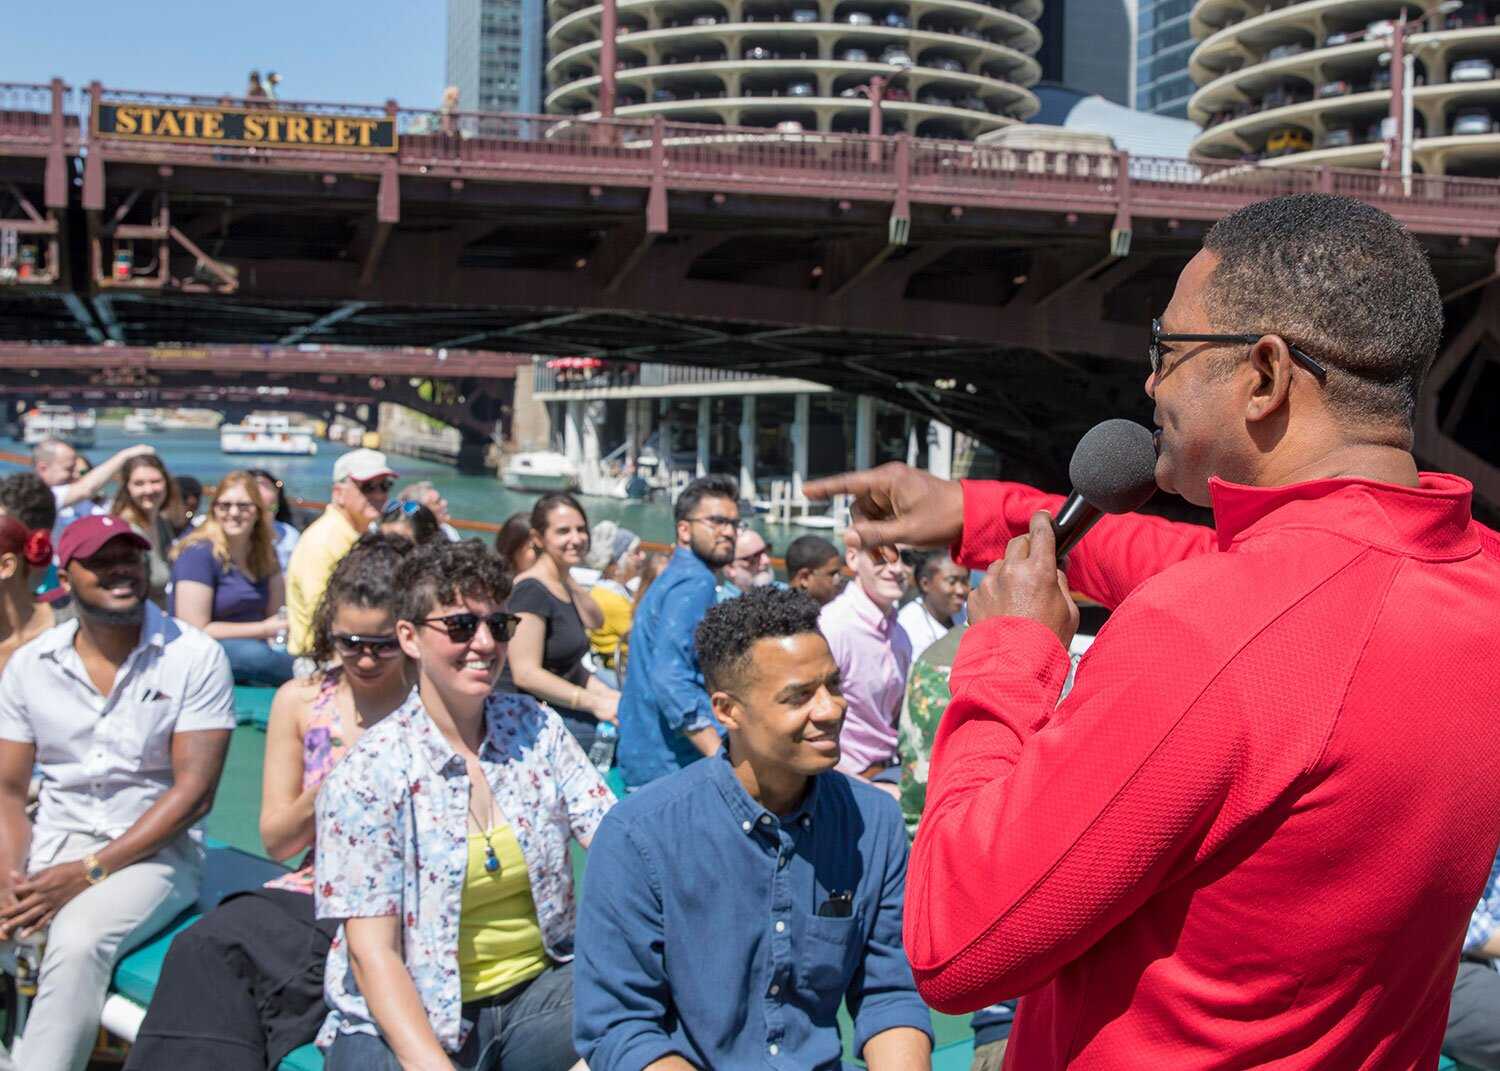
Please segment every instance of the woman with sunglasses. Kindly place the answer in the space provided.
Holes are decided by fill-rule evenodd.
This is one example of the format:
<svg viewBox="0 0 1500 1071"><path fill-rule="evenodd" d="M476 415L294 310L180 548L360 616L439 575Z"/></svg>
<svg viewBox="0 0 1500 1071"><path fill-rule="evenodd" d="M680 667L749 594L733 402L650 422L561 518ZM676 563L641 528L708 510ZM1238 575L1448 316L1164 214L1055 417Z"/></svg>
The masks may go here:
<svg viewBox="0 0 1500 1071"><path fill-rule="evenodd" d="M270 516L262 504L258 484L248 472L234 471L222 478L202 524L188 532L173 549L171 614L217 638L226 653L237 684L278 687L293 677L292 657L272 640L287 627L280 611L284 603L284 579L274 551Z"/></svg>
<svg viewBox="0 0 1500 1071"><path fill-rule="evenodd" d="M394 577L401 608L395 628L404 653L417 665L417 689L402 707L372 730L326 780L316 802L319 851L316 877L317 917L344 922L330 954L326 975L330 1016L319 1036L329 1071L394 1071L417 1068L565 1071L576 1063L571 1041L574 904L569 841L588 845L614 798L558 716L528 696L494 691L517 618L502 609L511 584L499 556L475 540L418 547Z"/></svg>
<svg viewBox="0 0 1500 1071"><path fill-rule="evenodd" d="M273 701L266 739L260 829L267 854L281 861L305 854L300 868L252 892L231 897L173 940L127 1069L213 1067L217 1071L260 1071L277 1065L288 1052L311 1041L327 1013L322 997L323 970L335 925L315 921L313 893L314 802L322 782L361 736L399 706L411 691L406 664L395 635L396 595L391 579L412 545L399 537L364 535L336 568L313 620L313 645L321 665L338 658L334 667L283 685Z"/></svg>
<svg viewBox="0 0 1500 1071"><path fill-rule="evenodd" d="M569 729L587 752L594 743L599 721L616 722L619 692L588 671L583 662L590 649L589 630L602 627L605 615L586 589L571 576L572 567L583 565L592 541L584 509L571 494L556 492L538 498L531 515L532 539L541 549L532 567L518 576L507 607L521 618L510 656L509 672L502 677L502 687L532 696L556 709Z"/></svg>
<svg viewBox="0 0 1500 1071"><path fill-rule="evenodd" d="M388 502L383 509L377 528L382 533L400 536L419 546L441 539L447 538L436 516L430 509L415 501L398 499Z"/></svg>

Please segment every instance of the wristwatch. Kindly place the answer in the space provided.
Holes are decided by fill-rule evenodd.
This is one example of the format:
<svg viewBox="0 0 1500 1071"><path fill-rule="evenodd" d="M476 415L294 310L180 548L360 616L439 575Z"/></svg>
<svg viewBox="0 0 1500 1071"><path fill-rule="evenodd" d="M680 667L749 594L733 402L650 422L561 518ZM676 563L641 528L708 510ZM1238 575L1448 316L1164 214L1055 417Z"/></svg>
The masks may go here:
<svg viewBox="0 0 1500 1071"><path fill-rule="evenodd" d="M91 853L83 859L85 870L85 877L90 885L96 885L105 879L108 875L108 871L97 855Z"/></svg>

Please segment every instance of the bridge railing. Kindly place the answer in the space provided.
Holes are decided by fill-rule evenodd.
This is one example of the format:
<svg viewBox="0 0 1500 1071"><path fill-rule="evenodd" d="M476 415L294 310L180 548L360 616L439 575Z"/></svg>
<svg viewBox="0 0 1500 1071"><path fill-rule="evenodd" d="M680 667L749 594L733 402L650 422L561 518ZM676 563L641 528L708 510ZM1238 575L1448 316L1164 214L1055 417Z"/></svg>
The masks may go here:
<svg viewBox="0 0 1500 1071"><path fill-rule="evenodd" d="M595 369L550 368L543 361L533 364L533 391L537 393L560 393L631 387L654 388L689 386L703 386L727 383L748 383L767 380L772 377L725 369L692 367L653 363L610 363Z"/></svg>
<svg viewBox="0 0 1500 1071"><path fill-rule="evenodd" d="M40 146L50 142L52 135L52 120L55 108L61 109L65 135L72 144L77 145L79 135L81 96L69 88L61 85L58 99L54 101L54 85L45 84L0 82L0 139L12 142L34 142Z"/></svg>

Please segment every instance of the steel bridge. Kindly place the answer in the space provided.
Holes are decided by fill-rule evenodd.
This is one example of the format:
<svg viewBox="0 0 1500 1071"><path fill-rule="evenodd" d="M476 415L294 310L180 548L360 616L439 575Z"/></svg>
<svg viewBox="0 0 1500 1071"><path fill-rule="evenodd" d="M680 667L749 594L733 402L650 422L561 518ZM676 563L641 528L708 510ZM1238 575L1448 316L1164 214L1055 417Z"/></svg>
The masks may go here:
<svg viewBox="0 0 1500 1071"><path fill-rule="evenodd" d="M106 368L115 347L317 344L426 347L436 377L442 349L511 350L683 363L795 376L900 402L988 440L1016 475L1055 483L1078 433L1105 414L1142 415L1145 332L1210 223L1235 207L1278 193L1317 190L1354 194L1397 215L1426 245L1448 302L1449 340L1421 415L1423 458L1470 475L1490 503L1500 503L1500 447L1487 400L1500 338L1496 294L1500 182L1348 171L1029 150L895 136L799 133L639 120L452 113L366 105L279 104L53 84L0 86L0 234L32 250L30 266L0 287L0 338L94 346L89 359Z"/></svg>

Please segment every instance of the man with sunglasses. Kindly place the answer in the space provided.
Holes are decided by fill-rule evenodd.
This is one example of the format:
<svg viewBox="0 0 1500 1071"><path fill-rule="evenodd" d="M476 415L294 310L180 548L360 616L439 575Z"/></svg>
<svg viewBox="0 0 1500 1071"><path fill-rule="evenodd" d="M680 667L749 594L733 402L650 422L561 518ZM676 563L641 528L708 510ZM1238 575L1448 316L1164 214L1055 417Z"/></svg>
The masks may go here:
<svg viewBox="0 0 1500 1071"><path fill-rule="evenodd" d="M722 578L718 591L718 601L726 601L756 588L775 585L776 581L770 546L761 534L747 527L741 530L736 542L734 558L722 569Z"/></svg>
<svg viewBox="0 0 1500 1071"><path fill-rule="evenodd" d="M312 617L335 567L363 533L379 518L398 474L388 466L384 452L358 448L341 456L335 464L330 502L323 514L302 532L287 568L286 601L288 616L288 651L302 660L310 651ZM298 670L310 670L311 666L300 666Z"/></svg>
<svg viewBox="0 0 1500 1071"><path fill-rule="evenodd" d="M675 503L677 545L672 558L636 608L630 639L630 655L618 709L620 737L615 761L630 792L718 750L722 733L713 713L693 645L694 629L717 600L715 571L732 561L741 527L737 484L728 476L710 475L691 482Z"/></svg>
<svg viewBox="0 0 1500 1071"><path fill-rule="evenodd" d="M1455 476L1419 472L1412 452L1415 398L1441 339L1443 301L1423 248L1389 216L1352 198L1308 194L1256 203L1219 221L1183 272L1155 334L1146 386L1160 431L1157 484L1215 512L1213 530L1143 517L1105 517L1069 554L1063 579L1048 516L1061 500L1015 484L937 481L900 466L809 485L808 495L855 494L862 545L954 543L955 559L990 571L969 602L971 623L951 669L952 699L938 731L907 897L906 943L923 996L942 1011L962 1011L1023 993L1007 1055L1009 1068L1173 1067L1403 1068L1435 1065L1466 927L1500 841L1500 752L1486 745L1500 701L1500 677L1474 668L1493 662L1494 607L1500 602L1500 538L1471 519L1471 485ZM1069 586L1114 609L1064 700L1068 642L1078 622Z"/></svg>

